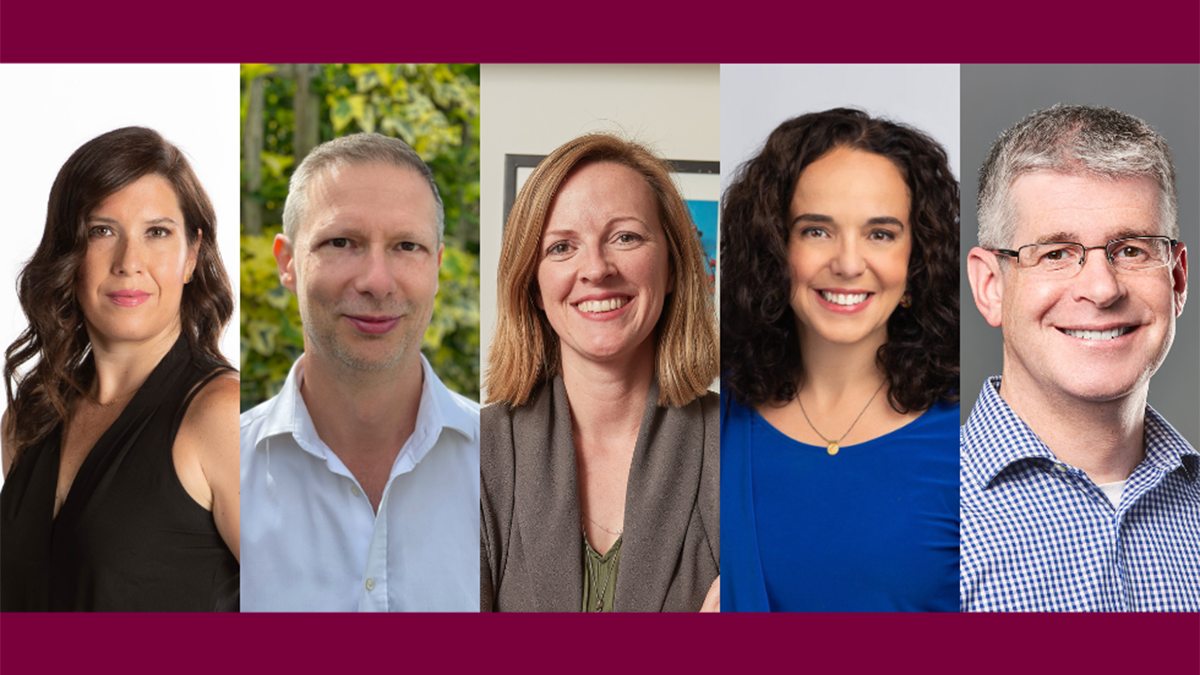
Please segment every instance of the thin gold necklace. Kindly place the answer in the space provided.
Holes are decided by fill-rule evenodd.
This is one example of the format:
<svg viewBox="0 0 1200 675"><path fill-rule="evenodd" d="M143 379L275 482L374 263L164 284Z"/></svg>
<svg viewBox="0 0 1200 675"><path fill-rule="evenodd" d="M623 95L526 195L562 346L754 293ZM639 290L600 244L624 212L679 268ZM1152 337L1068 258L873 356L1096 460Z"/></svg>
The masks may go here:
<svg viewBox="0 0 1200 675"><path fill-rule="evenodd" d="M815 426L811 421L803 405L799 392L797 392L796 398L800 405L804 417L812 430L827 443L827 453L832 456L839 452L839 443L846 438L869 407L879 392L887 382L885 378L846 432L840 438L833 440L826 438Z"/></svg>
<svg viewBox="0 0 1200 675"><path fill-rule="evenodd" d="M623 529L621 528L615 531L608 529L599 523L592 519L581 509L581 512L586 519L604 531L614 535L618 535L618 536L623 534Z"/></svg>

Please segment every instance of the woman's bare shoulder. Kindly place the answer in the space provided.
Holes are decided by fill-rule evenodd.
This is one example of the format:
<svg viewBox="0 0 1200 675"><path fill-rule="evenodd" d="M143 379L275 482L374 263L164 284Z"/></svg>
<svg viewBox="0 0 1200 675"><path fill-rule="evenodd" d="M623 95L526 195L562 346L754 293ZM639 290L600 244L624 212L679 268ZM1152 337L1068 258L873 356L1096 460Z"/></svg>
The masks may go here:
<svg viewBox="0 0 1200 675"><path fill-rule="evenodd" d="M240 383L236 373L216 377L203 385L195 395L185 414L177 435L177 442L182 441L186 443L199 442L201 447L209 448L222 453L227 450L236 450L240 411ZM204 439L215 440L226 440L233 439L230 448L216 447ZM220 442L219 446L228 445Z"/></svg>

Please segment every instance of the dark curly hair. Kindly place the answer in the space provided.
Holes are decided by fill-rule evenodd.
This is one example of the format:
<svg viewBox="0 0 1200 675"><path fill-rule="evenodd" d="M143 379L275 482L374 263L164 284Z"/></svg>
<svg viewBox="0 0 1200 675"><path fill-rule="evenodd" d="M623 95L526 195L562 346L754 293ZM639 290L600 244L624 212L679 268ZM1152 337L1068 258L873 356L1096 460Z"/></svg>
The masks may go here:
<svg viewBox="0 0 1200 675"><path fill-rule="evenodd" d="M193 359L210 369L230 368L218 347L219 336L232 315L234 305L231 287L218 250L215 212L208 197L182 152L150 128L128 127L102 134L79 147L61 168L52 186L42 240L32 258L27 262L18 279L18 298L30 325L6 350L4 371L8 405L6 433L14 441L13 457L18 459L23 450L47 437L59 423L66 423L73 401L86 394L94 376L89 338L76 294L77 274L87 252L87 218L106 198L147 175L160 175L172 185L182 213L188 244L199 243L193 279L184 286L180 309L182 332L189 343ZM22 376L22 365L32 361L32 367Z"/></svg>
<svg viewBox="0 0 1200 675"><path fill-rule="evenodd" d="M739 167L723 199L721 223L721 356L723 383L743 406L792 400L803 377L797 320L791 306L791 284L788 260L788 211L802 170L834 148L845 147L873 153L889 158L901 173L910 191L913 244L907 271L907 284L913 306L895 310L887 322L888 341L878 350L877 361L888 377L890 405L900 413L927 409L940 399L957 402L959 385L959 190L943 148L928 136L912 128L872 117L859 110L841 108L803 115L785 122L773 131L758 155Z"/></svg>

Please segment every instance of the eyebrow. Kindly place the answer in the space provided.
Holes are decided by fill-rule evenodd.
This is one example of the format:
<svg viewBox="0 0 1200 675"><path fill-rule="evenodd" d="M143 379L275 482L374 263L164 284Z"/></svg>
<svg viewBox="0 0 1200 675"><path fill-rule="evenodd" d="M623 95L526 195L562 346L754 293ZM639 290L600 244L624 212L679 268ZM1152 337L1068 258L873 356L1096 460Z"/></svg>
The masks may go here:
<svg viewBox="0 0 1200 675"><path fill-rule="evenodd" d="M120 224L119 220L100 216L89 216L86 222L96 222L108 224ZM164 216L145 221L145 224L156 225L166 223L177 224L172 218Z"/></svg>
<svg viewBox="0 0 1200 675"><path fill-rule="evenodd" d="M806 213L798 216L791 222L794 227L799 222L820 223L833 223L834 221L832 217L822 214L810 214ZM904 224L901 220L890 216L878 216L870 218L866 222L867 225L894 225L903 228Z"/></svg>
<svg viewBox="0 0 1200 675"><path fill-rule="evenodd" d="M553 229L547 229L543 234L543 238L552 237L573 237L579 234L577 229L570 227L560 227ZM615 223L623 221L633 221L648 229L650 227L640 218L633 215L618 215L612 217L605 222L604 228L610 227Z"/></svg>
<svg viewBox="0 0 1200 675"><path fill-rule="evenodd" d="M1063 231L1058 231L1043 236L1033 243L1039 244L1048 243L1079 243L1079 237L1078 233ZM1159 236L1153 233L1131 228L1125 228L1112 233L1106 241L1110 241L1132 237Z"/></svg>

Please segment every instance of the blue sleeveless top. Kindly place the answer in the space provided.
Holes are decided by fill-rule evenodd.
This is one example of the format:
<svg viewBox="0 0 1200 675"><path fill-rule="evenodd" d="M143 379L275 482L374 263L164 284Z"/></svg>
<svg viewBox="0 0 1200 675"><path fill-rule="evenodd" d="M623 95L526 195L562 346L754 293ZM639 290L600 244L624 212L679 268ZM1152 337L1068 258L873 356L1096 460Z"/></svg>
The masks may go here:
<svg viewBox="0 0 1200 675"><path fill-rule="evenodd" d="M871 441L841 448L837 456L828 455L825 447L803 444L781 433L753 410L740 406L726 390L721 393L721 447L722 611L800 611L823 612L958 611L959 601L959 405L940 402L906 426Z"/></svg>

